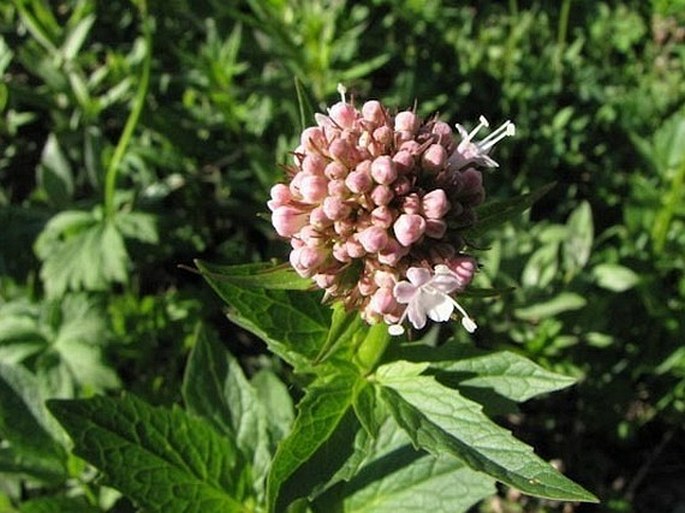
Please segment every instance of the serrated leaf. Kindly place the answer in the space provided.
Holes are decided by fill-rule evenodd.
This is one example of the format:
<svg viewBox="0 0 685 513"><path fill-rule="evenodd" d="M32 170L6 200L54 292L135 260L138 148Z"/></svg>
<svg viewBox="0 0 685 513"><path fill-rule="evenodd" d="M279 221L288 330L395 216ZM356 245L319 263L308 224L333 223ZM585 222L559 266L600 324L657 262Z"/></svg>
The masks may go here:
<svg viewBox="0 0 685 513"><path fill-rule="evenodd" d="M288 504L298 498L307 496L326 483L354 451L354 442L359 426L352 411L355 384L358 377L351 373L327 373L308 387L306 394L298 406L298 414L290 434L281 442L274 457L267 481L267 507L269 512L282 512Z"/></svg>
<svg viewBox="0 0 685 513"><path fill-rule="evenodd" d="M226 281L235 285L247 288L258 288L274 290L313 290L313 282L309 279L300 277L289 264L274 265L269 263L261 263L225 266L196 261L203 275L208 276L218 281Z"/></svg>
<svg viewBox="0 0 685 513"><path fill-rule="evenodd" d="M321 512L334 510L334 504L341 503L340 511L346 513L409 513L420 512L447 513L462 513L481 499L495 492L494 480L483 474L472 470L456 459L448 456L435 457L413 448L408 437L397 425L393 419L389 419L382 426L377 437L368 451L369 457L355 477L318 502L324 503Z"/></svg>
<svg viewBox="0 0 685 513"><path fill-rule="evenodd" d="M563 292L548 301L532 305L527 307L516 309L514 313L518 318L526 320L535 321L554 316L567 311L571 311L581 309L587 304L587 300L583 297L575 293L569 292Z"/></svg>
<svg viewBox="0 0 685 513"><path fill-rule="evenodd" d="M246 458L252 462L253 474L254 491L262 490L271 458L269 443L267 413L265 406L259 401L256 392L245 376L239 364L227 350L215 340L207 335L204 329L200 329L186 369L182 390L185 403L190 412L208 419L218 431L233 439Z"/></svg>
<svg viewBox="0 0 685 513"><path fill-rule="evenodd" d="M128 239L137 240L144 243L152 244L156 244L159 240L155 216L146 213L138 212L119 212L115 217L115 224L122 235Z"/></svg>
<svg viewBox="0 0 685 513"><path fill-rule="evenodd" d="M476 209L477 217L477 221L475 225L466 232L467 238L473 238L480 237L489 230L521 214L552 189L557 183L550 183L532 192L509 199L489 202Z"/></svg>
<svg viewBox="0 0 685 513"><path fill-rule="evenodd" d="M39 385L33 375L21 366L11 366L0 362L0 436L8 445L0 455L0 471L8 471L23 472L42 479L57 480L66 478L66 463L67 455L62 443L65 439L64 434L45 408Z"/></svg>
<svg viewBox="0 0 685 513"><path fill-rule="evenodd" d="M228 513L249 511L243 503L247 498L245 478L249 471L241 459L235 443L228 437L219 435L211 426L199 419L190 416L178 408L168 409L151 406L131 395L120 399L101 397L85 400L50 400L47 406L70 434L75 444L74 453L89 462L102 471L108 483L134 500L144 509L169 513Z"/></svg>
<svg viewBox="0 0 685 513"><path fill-rule="evenodd" d="M381 386L381 396L398 423L408 434L416 446L424 449L436 456L450 454L477 471L483 472L498 480L532 495L559 500L582 501L597 501L593 495L560 474L551 466L535 455L530 447L515 439L510 432L498 426L482 413L481 406L463 397L458 391L450 389L438 383L434 378L425 376L403 376L397 373L395 368L403 363L394 363L379 367L375 376Z"/></svg>
<svg viewBox="0 0 685 513"><path fill-rule="evenodd" d="M452 361L437 362L433 367L445 372L462 374L459 380L459 386L467 386L491 389L503 396L517 402L525 401L537 395L562 389L574 384L576 379L548 371L523 356L507 351L500 351L494 353L479 355Z"/></svg>
<svg viewBox="0 0 685 513"><path fill-rule="evenodd" d="M230 279L227 278L228 272L226 267L213 266L202 262L197 262L198 268L208 282L222 299L230 306L229 317L232 321L250 331L265 341L271 350L293 366L298 371L311 370L311 363L318 355L327 336L331 315L330 309L320 303L320 295L294 290L274 290L257 288L253 285L248 286L244 282L255 272L252 266L239 266L231 267ZM223 272L218 278L217 270Z"/></svg>
<svg viewBox="0 0 685 513"><path fill-rule="evenodd" d="M35 247L36 253L43 261L40 274L49 297L59 297L67 290L105 290L111 282L125 283L128 279L127 271L129 260L122 236L113 222L98 218L94 213L68 212L57 215L49 222L37 240Z"/></svg>

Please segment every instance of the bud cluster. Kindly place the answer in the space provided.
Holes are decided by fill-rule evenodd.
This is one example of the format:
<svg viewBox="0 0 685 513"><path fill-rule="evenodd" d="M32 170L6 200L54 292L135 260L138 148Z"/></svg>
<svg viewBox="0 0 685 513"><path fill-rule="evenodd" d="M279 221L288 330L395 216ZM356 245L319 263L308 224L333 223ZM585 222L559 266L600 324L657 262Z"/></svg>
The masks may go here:
<svg viewBox="0 0 685 513"><path fill-rule="evenodd" d="M448 124L433 118L423 121L410 109L393 115L376 100L366 101L360 110L345 100L345 90L340 88L342 100L329 109L328 116L316 114L317 125L304 130L294 154L294 163L287 167L287 183L273 186L268 204L276 232L291 243L290 263L301 276L312 278L319 287L326 290L326 299L339 299L350 309L358 309L368 323L383 321L394 326L406 317L407 301L396 290L411 268L440 269L440 277L448 270L452 274L450 292L459 292L470 282L476 267L474 259L464 254L465 244L462 233L476 221L474 208L484 200L481 168L498 166L487 154L500 138L513 134L514 124L507 122L479 143L472 140L477 131L488 125L484 117L470 134L458 124L459 142ZM436 284L437 275L425 284Z"/></svg>

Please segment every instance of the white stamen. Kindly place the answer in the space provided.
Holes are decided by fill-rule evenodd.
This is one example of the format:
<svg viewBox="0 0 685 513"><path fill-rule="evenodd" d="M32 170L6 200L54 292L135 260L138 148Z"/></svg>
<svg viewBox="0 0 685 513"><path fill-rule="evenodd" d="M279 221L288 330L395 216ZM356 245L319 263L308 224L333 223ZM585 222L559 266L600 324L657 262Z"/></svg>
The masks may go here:
<svg viewBox="0 0 685 513"><path fill-rule="evenodd" d="M508 136L513 136L515 133L515 124L508 120L485 138L477 143L478 148L483 152L487 152L499 141Z"/></svg>
<svg viewBox="0 0 685 513"><path fill-rule="evenodd" d="M479 118L479 124L468 134L466 138L464 138L462 142L470 142L473 138L480 130L481 128L485 127L489 127L489 123L485 117L481 115Z"/></svg>
<svg viewBox="0 0 685 513"><path fill-rule="evenodd" d="M341 83L338 83L337 88L338 93L340 94L342 103L346 103L346 100L345 95L347 91L346 87Z"/></svg>
<svg viewBox="0 0 685 513"><path fill-rule="evenodd" d="M400 324L396 324L388 326L388 333L392 336L398 336L403 334L405 330Z"/></svg>
<svg viewBox="0 0 685 513"><path fill-rule="evenodd" d="M451 296L446 296L451 300L453 304L459 311L462 315L462 319L461 322L463 326L469 333L473 333L477 328L476 322L471 319L463 307L455 300Z"/></svg>

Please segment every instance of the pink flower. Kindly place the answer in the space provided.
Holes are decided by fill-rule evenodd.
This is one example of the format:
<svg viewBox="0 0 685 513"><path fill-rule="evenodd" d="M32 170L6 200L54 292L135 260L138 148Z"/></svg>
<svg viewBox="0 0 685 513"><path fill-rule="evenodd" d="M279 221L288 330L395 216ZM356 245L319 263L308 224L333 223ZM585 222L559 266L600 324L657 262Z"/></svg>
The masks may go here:
<svg viewBox="0 0 685 513"><path fill-rule="evenodd" d="M495 144L504 138L515 134L515 126L512 122L508 120L484 139L476 143L472 142L473 137L484 127L490 127L486 117L482 116L479 119L479 124L470 133L461 125L456 125L462 139L454 152L449 158L449 163L456 169L460 169L466 165L472 163L488 167L499 167L498 163L489 157L488 154Z"/></svg>
<svg viewBox="0 0 685 513"><path fill-rule="evenodd" d="M407 306L399 321L389 327L389 334L394 335L400 335L405 331L401 325L407 317L415 329L422 329L425 325L428 318L436 322L445 322L450 318L455 308L462 314L462 326L471 333L475 331L477 327L475 323L466 312L449 294L459 289L460 281L446 265L436 265L432 274L429 269L416 267L412 267L407 270L406 274L409 281L401 281L394 286L393 293L396 301Z"/></svg>

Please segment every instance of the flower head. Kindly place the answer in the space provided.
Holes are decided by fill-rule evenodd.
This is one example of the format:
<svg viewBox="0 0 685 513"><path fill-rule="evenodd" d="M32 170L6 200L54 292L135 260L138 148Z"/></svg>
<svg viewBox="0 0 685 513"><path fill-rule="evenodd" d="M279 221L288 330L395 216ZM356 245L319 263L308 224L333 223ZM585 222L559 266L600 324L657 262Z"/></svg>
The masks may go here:
<svg viewBox="0 0 685 513"><path fill-rule="evenodd" d="M290 263L301 276L311 278L325 293L326 300L340 300L350 309L357 309L369 323L384 321L394 334L404 330L400 325L407 319L417 330L425 326L427 318L440 323L449 319L456 309L461 313L463 326L472 332L476 325L450 294L461 292L470 281L477 267L473 258L465 254L466 244L462 233L476 221L475 209L485 197L480 168L498 166L489 156L494 144L514 131L514 124L507 122L480 142L472 141L477 132L488 124L485 118L469 133L457 124L457 138L448 124L433 118L422 121L413 109L392 113L376 100L366 101L359 110L345 96L346 90L340 86L341 100L328 109L328 115L315 114L316 125L305 129L293 154L293 164L287 167L286 183L274 185L268 204L276 232L291 243Z"/></svg>

